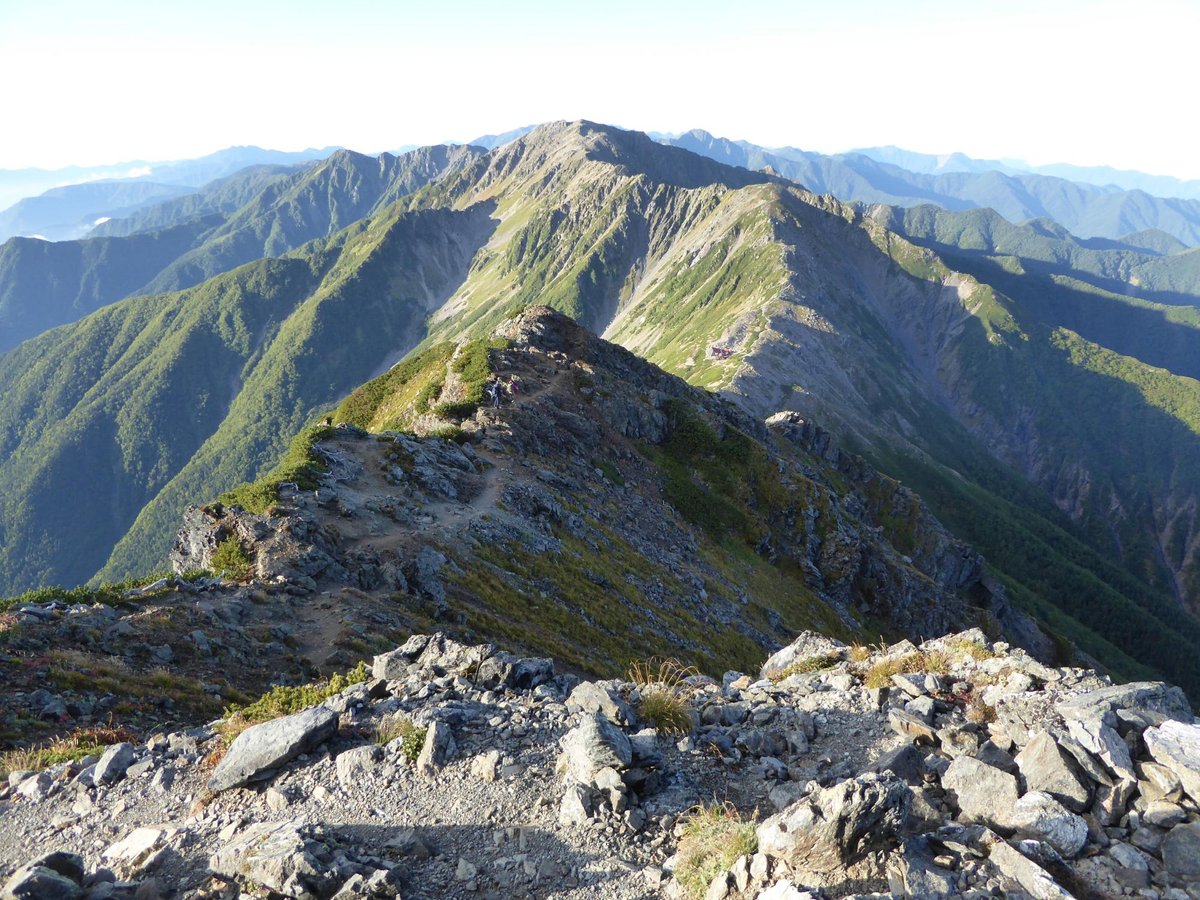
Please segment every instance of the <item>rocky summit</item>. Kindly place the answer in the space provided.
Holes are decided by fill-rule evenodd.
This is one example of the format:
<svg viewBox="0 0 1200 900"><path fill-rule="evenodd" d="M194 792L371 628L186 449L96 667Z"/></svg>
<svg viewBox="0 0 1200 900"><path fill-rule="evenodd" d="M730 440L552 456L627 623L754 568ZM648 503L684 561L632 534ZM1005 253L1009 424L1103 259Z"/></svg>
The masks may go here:
<svg viewBox="0 0 1200 900"><path fill-rule="evenodd" d="M304 709L235 729L236 717L127 744L40 772L12 772L0 795L5 826L0 841L5 898L425 897L822 898L861 896L1070 898L1135 896L1180 899L1200 896L1200 732L1182 692L1159 682L1116 685L1088 670L1050 667L973 629L935 640L869 648L806 632L752 673L727 672L718 680L668 665L635 671L631 679L581 680L546 658L521 657L490 644L466 645L440 634L416 635L375 659L358 681Z"/></svg>

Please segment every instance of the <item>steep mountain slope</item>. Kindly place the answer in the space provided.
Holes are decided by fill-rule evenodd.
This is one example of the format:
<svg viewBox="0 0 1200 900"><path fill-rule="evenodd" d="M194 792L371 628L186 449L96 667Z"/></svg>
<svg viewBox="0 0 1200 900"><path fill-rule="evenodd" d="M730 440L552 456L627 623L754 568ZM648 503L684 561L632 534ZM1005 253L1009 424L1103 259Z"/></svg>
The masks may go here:
<svg viewBox="0 0 1200 900"><path fill-rule="evenodd" d="M50 242L27 238L12 238L0 246L0 353L61 324L72 322L101 307L132 294L183 253L190 249L216 223L214 218L198 218L164 230L120 238L99 238L77 241Z"/></svg>
<svg viewBox="0 0 1200 900"><path fill-rule="evenodd" d="M871 211L812 194L773 176L725 166L633 133L586 123L546 125L277 263L281 274L296 270L294 289L223 363L228 409L179 429L183 445L134 394L127 413L93 402L118 388L91 360L104 358L110 330L127 334L130 365L158 365L162 322L188 308L198 337L223 347L230 339L222 300L263 264L240 269L181 294L136 299L39 339L36 350L9 353L0 383L15 383L36 356L60 360L20 382L7 432L15 462L0 470L9 509L20 511L25 540L12 532L8 590L41 579L75 580L109 548L106 578L146 570L162 558L168 532L186 503L263 471L293 433L355 385L384 370L415 343L430 352L444 340L483 335L529 303L545 302L697 385L730 393L759 419L786 408L813 419L928 496L934 512L981 548L1010 594L1103 661L1127 672L1137 665L1118 646L1189 684L1199 626L1179 604L1189 596L1195 557L1187 511L1193 489L1195 383L1172 373L1147 373L1144 365L1061 325L1049 326L1021 299L985 277L949 268L936 254L885 228ZM107 460L112 487L138 499L100 529L88 529L88 514L62 524L52 489L80 456L57 448L58 432L23 420L40 393L55 398L54 420L72 417L87 442L106 442L123 422L138 423L154 464ZM1114 408L1133 439L1111 455L1087 447L1105 436ZM186 364L166 373L167 391L186 392ZM1108 272L1095 247L1076 243L1071 252ZM1172 545L1145 511L1169 510ZM68 568L61 561L72 540L91 548ZM1120 508L1101 519L1104 497L1120 498ZM1183 357L1190 344L1182 338L1163 352ZM1087 502L1061 508L1052 501L1086 494ZM70 390L54 385L58 371L74 382Z"/></svg>
<svg viewBox="0 0 1200 900"><path fill-rule="evenodd" d="M98 220L128 215L140 209L187 192L187 187L140 180L136 181L100 182L54 188L35 197L27 198L0 212L0 242L15 236L37 237L52 241L80 238L94 227Z"/></svg>
<svg viewBox="0 0 1200 900"><path fill-rule="evenodd" d="M721 139L699 130L666 141L720 161L757 170L768 166L776 173L800 183L816 193L829 193L843 200L906 206L935 204L946 209L992 208L1014 223L1039 218L1051 218L1079 236L1115 238L1149 229L1161 230L1189 246L1200 246L1200 199L1157 198L1140 190L1125 191L1036 174L1010 173L995 170L951 171L925 175L854 153L829 156L791 149L772 151L744 142Z"/></svg>
<svg viewBox="0 0 1200 900"><path fill-rule="evenodd" d="M87 237L121 237L136 233L154 231L180 224L196 217L219 213L230 214L256 198L266 187L300 171L316 165L317 161L296 166L266 165L252 166L204 185L197 191L141 209L133 214L103 222L89 232Z"/></svg>
<svg viewBox="0 0 1200 900"><path fill-rule="evenodd" d="M115 235L49 245L27 240L12 240L0 247L0 324L7 326L0 336L0 352L51 327L70 322L91 311L126 296L189 288L211 277L260 258L278 256L313 239L325 237L402 196L460 167L480 152L469 148L429 147L396 158L385 154L375 159L341 150L320 164L282 175L276 170L254 169L209 186L201 193L147 209L128 223L115 223Z"/></svg>

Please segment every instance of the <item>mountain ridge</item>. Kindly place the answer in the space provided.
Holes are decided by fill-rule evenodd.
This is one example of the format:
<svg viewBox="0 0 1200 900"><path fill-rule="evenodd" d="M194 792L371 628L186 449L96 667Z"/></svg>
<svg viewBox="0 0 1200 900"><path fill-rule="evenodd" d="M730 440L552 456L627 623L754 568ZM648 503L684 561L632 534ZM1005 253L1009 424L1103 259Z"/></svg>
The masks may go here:
<svg viewBox="0 0 1200 900"><path fill-rule="evenodd" d="M287 436L332 408L343 393L384 370L406 350L483 336L533 301L548 303L700 387L736 394L758 418L788 408L830 430L842 443L920 490L938 516L981 548L1010 596L1098 658L1126 666L1119 644L1178 672L1190 664L1168 635L1190 634L1196 622L1181 610L1169 580L1191 578L1195 530L1177 515L1147 520L1145 500L1177 490L1180 509L1186 508L1186 488L1159 462L1146 468L1146 484L1127 478L1144 461L1155 460L1148 445L1132 445L1111 481L1128 510L1115 536L1094 531L1105 521L1095 503L1062 510L1054 484L1088 484L1087 458L1074 444L1104 422L1092 412L1079 428L1062 423L1060 400L1043 397L1034 373L1014 378L1023 395L1006 396L993 385L1022 370L1077 381L1102 399L1112 399L1158 438L1163 459L1193 443L1173 437L1191 407L1193 386L1170 373L1155 374L1146 393L1134 396L1135 362L1030 315L1029 299L993 286L995 269L951 268L933 250L884 227L867 208L814 195L780 178L724 166L616 129L581 122L552 124L474 160L334 234L290 252L288 259L237 270L188 293L141 301L168 309L212 305L196 340L233 341L213 396L235 395L235 410L204 437L205 453L160 469L140 462L125 472L155 472L152 493L123 537L112 533L105 578L145 571L165 548L163 537L187 501L262 473L282 454ZM221 324L236 308L237 279L293 268L297 291L258 339ZM1023 457L999 459L988 445L994 422L1021 421L1029 458L1054 460L1055 446L1078 464L1036 488L1019 474ZM13 442L29 436L21 460L75 462L75 453L52 452L15 414L8 425ZM89 354L91 322L54 333L42 344ZM1131 252L1076 245L1066 260L1110 260ZM1050 249L1066 240L1043 228L1018 232ZM8 502L19 506L29 479L8 477ZM128 312L117 303L110 327L137 329ZM150 358L158 333L151 328L132 346ZM1139 258L1176 267L1180 259L1138 250ZM129 413L155 432L153 412Z"/></svg>

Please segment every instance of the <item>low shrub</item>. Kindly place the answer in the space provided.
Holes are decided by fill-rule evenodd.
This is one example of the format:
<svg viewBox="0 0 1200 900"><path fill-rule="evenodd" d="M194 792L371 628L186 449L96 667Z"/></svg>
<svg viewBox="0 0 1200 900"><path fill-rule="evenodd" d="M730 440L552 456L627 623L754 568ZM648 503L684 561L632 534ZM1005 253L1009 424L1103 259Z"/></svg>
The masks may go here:
<svg viewBox="0 0 1200 900"><path fill-rule="evenodd" d="M220 542L213 551L211 563L214 571L219 575L227 579L235 581L243 581L250 577L252 570L252 560L237 538L232 536Z"/></svg>
<svg viewBox="0 0 1200 900"><path fill-rule="evenodd" d="M243 731L250 726L297 712L315 705L355 684L366 681L369 676L365 662L360 662L355 668L344 674L335 674L326 681L297 686L275 686L252 703L245 706L233 705L225 709L225 719L219 728L224 743L228 745Z"/></svg>
<svg viewBox="0 0 1200 900"><path fill-rule="evenodd" d="M102 753L109 745L127 741L135 741L137 735L125 728L109 725L81 728L41 745L26 749L11 750L0 754L0 778L6 778L11 771L40 771L60 763L72 761L94 754Z"/></svg>
<svg viewBox="0 0 1200 900"><path fill-rule="evenodd" d="M804 658L793 663L770 676L770 680L777 683L793 675L806 674L830 668L838 664L841 660L840 656L832 654L822 654Z"/></svg>
<svg viewBox="0 0 1200 900"><path fill-rule="evenodd" d="M389 744L396 740L400 740L400 751L402 756L411 763L415 762L423 747L427 734L427 729L418 727L406 716L394 716L385 718L378 723L375 739L377 744L384 745Z"/></svg>

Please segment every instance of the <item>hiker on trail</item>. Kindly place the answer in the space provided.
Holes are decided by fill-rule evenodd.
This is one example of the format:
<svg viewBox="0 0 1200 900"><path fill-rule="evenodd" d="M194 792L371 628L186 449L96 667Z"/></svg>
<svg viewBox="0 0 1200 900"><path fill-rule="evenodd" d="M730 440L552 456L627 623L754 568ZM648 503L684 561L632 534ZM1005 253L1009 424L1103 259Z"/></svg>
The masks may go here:
<svg viewBox="0 0 1200 900"><path fill-rule="evenodd" d="M520 376L514 374L510 379L508 385L508 390L509 394L514 396L520 394L522 391L522 385Z"/></svg>
<svg viewBox="0 0 1200 900"><path fill-rule="evenodd" d="M501 404L501 392L500 385L497 379L493 378L488 384L486 389L487 395L491 398L493 408L499 408Z"/></svg>

